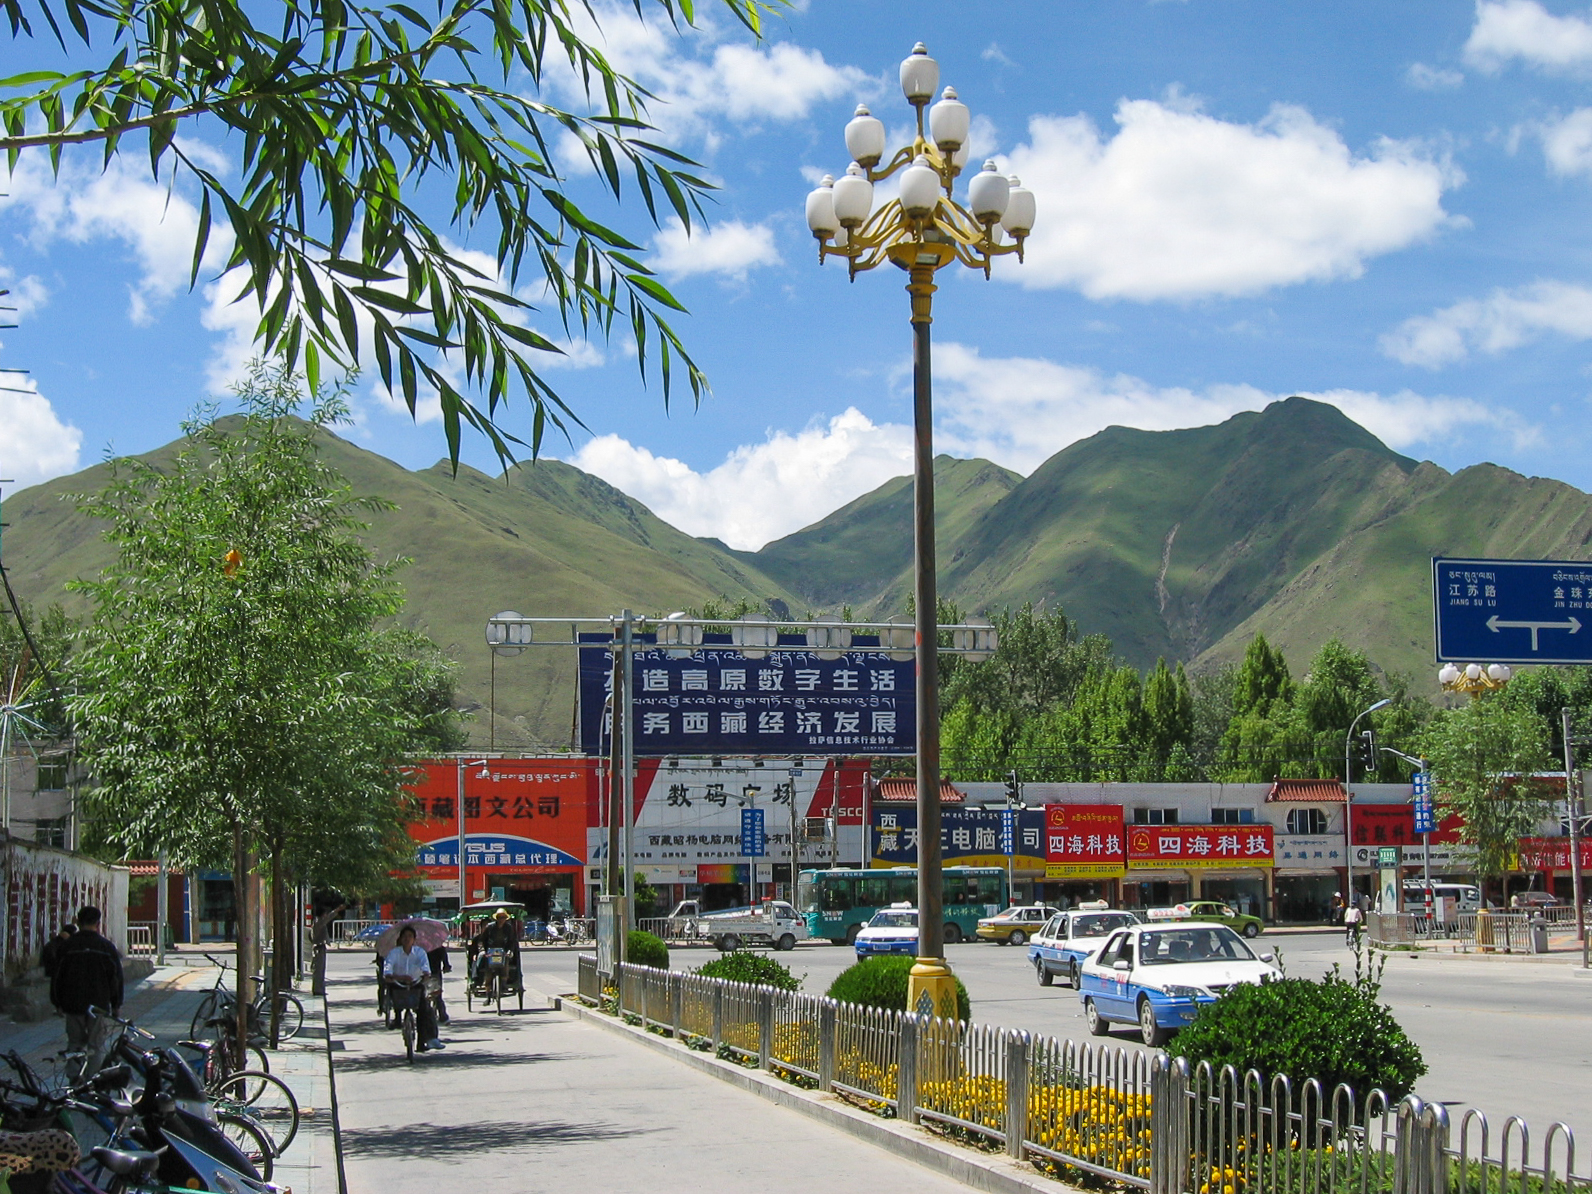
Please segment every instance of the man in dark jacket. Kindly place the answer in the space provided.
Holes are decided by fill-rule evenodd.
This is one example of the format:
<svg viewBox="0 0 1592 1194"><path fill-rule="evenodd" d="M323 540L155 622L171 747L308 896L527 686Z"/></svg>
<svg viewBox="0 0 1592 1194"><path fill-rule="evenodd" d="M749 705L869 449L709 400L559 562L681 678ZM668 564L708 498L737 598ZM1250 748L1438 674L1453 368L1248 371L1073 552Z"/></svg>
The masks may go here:
<svg viewBox="0 0 1592 1194"><path fill-rule="evenodd" d="M51 1002L65 1017L68 1050L85 1052L85 1059L78 1075L96 1073L103 1061L103 1047L110 1025L106 1018L89 1015L92 1007L118 1015L122 1004L124 985L121 958L113 943L100 934L101 911L93 906L85 906L77 916L78 931L60 950L51 984Z"/></svg>

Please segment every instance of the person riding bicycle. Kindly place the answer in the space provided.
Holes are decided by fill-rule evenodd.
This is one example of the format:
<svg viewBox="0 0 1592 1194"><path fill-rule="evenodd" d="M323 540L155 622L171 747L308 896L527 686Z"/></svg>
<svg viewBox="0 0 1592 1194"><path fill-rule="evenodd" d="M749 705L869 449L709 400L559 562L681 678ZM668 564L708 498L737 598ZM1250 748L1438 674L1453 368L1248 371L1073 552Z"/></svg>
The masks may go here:
<svg viewBox="0 0 1592 1194"><path fill-rule="evenodd" d="M488 951L495 948L504 950L506 958L511 960L514 971L518 973L520 956L519 932L506 909L498 908L495 913L493 921L472 939L469 945L469 953L473 963L471 971L472 981L479 985L484 981Z"/></svg>
<svg viewBox="0 0 1592 1194"><path fill-rule="evenodd" d="M439 1038L430 1000L425 997L423 987L424 979L432 973L430 960L426 951L415 944L416 933L412 927L406 926L399 931L396 945L387 955L383 965L383 976L387 984L392 1005L400 1012L406 1007L414 1009L418 1019L419 1051L444 1049Z"/></svg>

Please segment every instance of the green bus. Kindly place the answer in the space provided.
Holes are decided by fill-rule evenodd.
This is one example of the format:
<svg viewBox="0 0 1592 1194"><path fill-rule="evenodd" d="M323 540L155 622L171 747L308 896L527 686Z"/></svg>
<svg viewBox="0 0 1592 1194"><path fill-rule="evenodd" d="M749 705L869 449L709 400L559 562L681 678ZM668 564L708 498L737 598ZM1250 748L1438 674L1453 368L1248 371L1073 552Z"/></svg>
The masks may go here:
<svg viewBox="0 0 1592 1194"><path fill-rule="evenodd" d="M918 877L916 867L804 870L799 875L797 908L806 920L810 936L848 946L878 910L900 902L916 906ZM949 944L975 939L978 919L999 914L1008 904L1006 873L1004 869L956 866L943 868L944 888L945 941Z"/></svg>

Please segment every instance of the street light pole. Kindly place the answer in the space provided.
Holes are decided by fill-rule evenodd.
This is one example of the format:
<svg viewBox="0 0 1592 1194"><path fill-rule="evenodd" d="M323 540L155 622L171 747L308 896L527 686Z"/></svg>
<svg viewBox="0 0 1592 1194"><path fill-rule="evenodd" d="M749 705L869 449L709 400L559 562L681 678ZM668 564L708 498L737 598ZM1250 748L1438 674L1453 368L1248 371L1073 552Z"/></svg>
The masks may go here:
<svg viewBox="0 0 1592 1194"><path fill-rule="evenodd" d="M1586 941L1586 928L1583 898L1583 880L1580 859L1580 802L1573 786L1574 767L1573 762L1574 740L1572 733L1572 716L1570 708L1564 708L1561 712L1565 772L1566 806L1569 824L1570 850L1572 877L1572 896L1574 900L1577 941Z"/></svg>
<svg viewBox="0 0 1592 1194"><path fill-rule="evenodd" d="M1392 703L1390 698L1384 698L1363 711L1354 718L1346 735L1345 748L1344 786L1345 793L1346 889L1345 895L1347 903L1354 903L1356 899L1353 884L1353 850L1352 820L1351 753L1355 728L1364 717Z"/></svg>
<svg viewBox="0 0 1592 1194"><path fill-rule="evenodd" d="M819 244L820 263L832 255L846 260L850 277L888 262L908 272L914 345L914 568L916 691L916 794L918 829L918 955L909 980L908 1005L914 1012L950 1018L956 1016L956 984L944 957L937 654L939 648L933 476L931 341L932 304L936 272L956 260L989 276L994 257L1015 253L1020 259L1035 216L1034 196L989 163L970 182L966 207L953 199L953 186L968 158L971 114L949 86L930 109L939 85L939 66L920 42L900 67L901 90L916 114L916 137L886 161L886 129L863 105L846 127L845 140L852 162L839 180L827 176L805 201L808 224ZM872 185L901 171L899 197L874 209Z"/></svg>

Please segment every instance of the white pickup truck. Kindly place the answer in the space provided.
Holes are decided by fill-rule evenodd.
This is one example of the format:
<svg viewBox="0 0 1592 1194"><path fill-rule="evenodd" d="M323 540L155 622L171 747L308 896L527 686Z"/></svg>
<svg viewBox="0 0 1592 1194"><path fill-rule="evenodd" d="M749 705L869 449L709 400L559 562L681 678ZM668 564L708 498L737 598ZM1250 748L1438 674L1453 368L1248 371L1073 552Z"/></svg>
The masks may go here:
<svg viewBox="0 0 1592 1194"><path fill-rule="evenodd" d="M687 900L679 903L670 914L670 932L686 938L706 939L723 952L732 952L749 945L765 945L782 952L794 949L798 941L808 938L806 922L789 903L778 900L767 901L756 907L735 908L706 913L701 912L697 900Z"/></svg>

